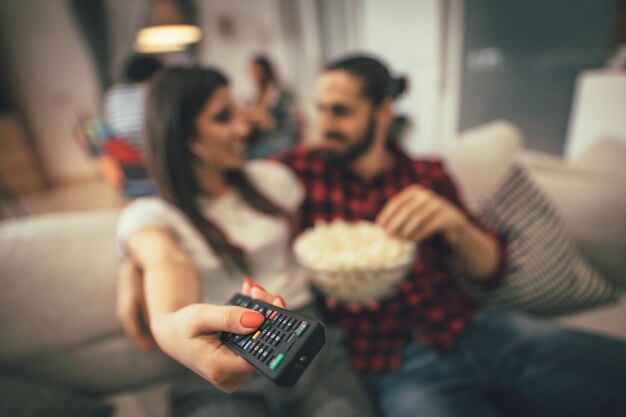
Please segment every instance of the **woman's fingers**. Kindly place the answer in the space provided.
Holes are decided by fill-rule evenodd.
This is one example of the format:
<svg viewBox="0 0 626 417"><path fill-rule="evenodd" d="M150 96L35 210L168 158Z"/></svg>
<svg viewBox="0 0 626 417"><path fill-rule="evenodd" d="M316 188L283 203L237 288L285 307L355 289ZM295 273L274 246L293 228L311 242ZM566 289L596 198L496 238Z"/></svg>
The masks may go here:
<svg viewBox="0 0 626 417"><path fill-rule="evenodd" d="M118 274L118 287L116 311L117 317L125 332L128 335L135 345L145 352L149 352L156 347L156 343L153 338L148 325L148 316L143 289L143 285L141 272L131 260L124 260L121 265Z"/></svg>
<svg viewBox="0 0 626 417"><path fill-rule="evenodd" d="M243 295L249 296L251 295L250 293L252 288L248 282L247 279L244 279L242 286L242 291L241 291Z"/></svg>
<svg viewBox="0 0 626 417"><path fill-rule="evenodd" d="M205 362L201 366L198 373L203 377L220 389L228 393L233 393L245 385L249 380L254 371L254 367L238 355L224 345L222 345L209 354Z"/></svg>
<svg viewBox="0 0 626 417"><path fill-rule="evenodd" d="M253 287L251 291L251 297L255 299L257 299L266 303L272 304L274 299L275 299L275 296L257 287Z"/></svg>
<svg viewBox="0 0 626 417"><path fill-rule="evenodd" d="M166 313L153 318L153 326L164 351L182 364L186 366L217 387L227 392L231 393L242 387L247 382L255 369L239 355L225 345L221 339L220 331L226 331L240 333L250 333L260 326L265 319L263 315L255 311L236 306L222 306L207 304L194 304L183 308L173 313Z"/></svg>
<svg viewBox="0 0 626 417"><path fill-rule="evenodd" d="M261 313L237 306L222 306L207 304L195 304L184 308L185 312L181 316L180 324L188 323L188 334L192 337L223 331L241 334L249 334L260 326L266 318Z"/></svg>
<svg viewBox="0 0 626 417"><path fill-rule="evenodd" d="M118 310L118 318L125 332L130 338L136 346L146 353L150 352L155 348L156 344L150 332L148 327L143 320L138 309L129 306L129 307ZM140 304L136 304L135 307L139 305Z"/></svg>
<svg viewBox="0 0 626 417"><path fill-rule="evenodd" d="M245 277L243 281L242 288L242 293L252 298L260 300L266 303L275 305L282 308L287 308L284 299L279 295L275 295L268 292L259 284L249 278Z"/></svg>
<svg viewBox="0 0 626 417"><path fill-rule="evenodd" d="M284 309L288 309L287 308L286 304L283 298L279 295L277 295L272 302L272 304L273 304Z"/></svg>

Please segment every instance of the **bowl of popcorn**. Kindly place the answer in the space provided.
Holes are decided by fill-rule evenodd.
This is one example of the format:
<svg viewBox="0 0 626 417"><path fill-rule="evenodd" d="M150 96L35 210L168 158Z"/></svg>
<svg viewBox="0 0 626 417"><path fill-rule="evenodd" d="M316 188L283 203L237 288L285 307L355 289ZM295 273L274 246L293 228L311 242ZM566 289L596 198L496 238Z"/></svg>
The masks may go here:
<svg viewBox="0 0 626 417"><path fill-rule="evenodd" d="M313 283L324 293L341 301L365 302L382 299L390 294L409 271L417 254L416 244L392 237L374 223L365 221L353 222L335 220L329 223L317 222L314 227L307 230L297 237L293 246L296 260L299 266L306 271Z"/></svg>

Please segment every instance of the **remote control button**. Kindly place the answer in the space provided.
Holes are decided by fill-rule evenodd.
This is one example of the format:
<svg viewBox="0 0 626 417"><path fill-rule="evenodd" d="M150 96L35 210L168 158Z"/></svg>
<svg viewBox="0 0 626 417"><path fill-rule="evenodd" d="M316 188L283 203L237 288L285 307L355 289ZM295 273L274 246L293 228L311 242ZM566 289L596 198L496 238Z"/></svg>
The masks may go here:
<svg viewBox="0 0 626 417"><path fill-rule="evenodd" d="M274 346L277 346L280 341L282 338L282 337L279 333L274 339Z"/></svg>
<svg viewBox="0 0 626 417"><path fill-rule="evenodd" d="M253 348L255 349L252 349L252 355L255 356L261 346L262 345L258 344Z"/></svg>
<svg viewBox="0 0 626 417"><path fill-rule="evenodd" d="M252 307L252 309L263 314L265 313L265 307L258 303L255 303Z"/></svg>
<svg viewBox="0 0 626 417"><path fill-rule="evenodd" d="M254 344L255 343L251 340L248 340L248 341L243 348L244 350L249 351L249 350Z"/></svg>
<svg viewBox="0 0 626 417"><path fill-rule="evenodd" d="M295 343L295 338L291 340L284 343L283 348L284 350L288 352L294 345Z"/></svg>
<svg viewBox="0 0 626 417"><path fill-rule="evenodd" d="M269 366L271 370L276 370L276 369L284 359L284 355L281 353L280 353L271 361Z"/></svg>
<svg viewBox="0 0 626 417"><path fill-rule="evenodd" d="M286 342L290 342L294 340L295 336L295 334L294 333L290 333L286 341Z"/></svg>
<svg viewBox="0 0 626 417"><path fill-rule="evenodd" d="M297 325L298 321L297 319L293 318L292 319L291 318L285 327L285 330L288 331L290 330Z"/></svg>
<svg viewBox="0 0 626 417"><path fill-rule="evenodd" d="M272 350L270 349L266 349L263 353L260 359L262 363L266 363L265 362L271 353Z"/></svg>
<svg viewBox="0 0 626 417"><path fill-rule="evenodd" d="M250 306L251 302L248 300L243 300L241 304L240 305L241 307L248 308Z"/></svg>
<svg viewBox="0 0 626 417"><path fill-rule="evenodd" d="M243 348L249 340L250 339L242 339L237 342L237 344L238 346Z"/></svg>
<svg viewBox="0 0 626 417"><path fill-rule="evenodd" d="M233 333L232 332L229 336L229 337L233 342L237 342L242 338L245 336L243 335Z"/></svg>
<svg viewBox="0 0 626 417"><path fill-rule="evenodd" d="M305 321L304 320L296 330L295 332L296 336L300 336L305 332L308 327L308 323Z"/></svg>
<svg viewBox="0 0 626 417"><path fill-rule="evenodd" d="M259 358L261 358L263 354L266 350L266 348L262 346L258 351L256 356Z"/></svg>
<svg viewBox="0 0 626 417"><path fill-rule="evenodd" d="M278 314L278 312L277 311L273 311L269 317L270 320L273 320Z"/></svg>
<svg viewBox="0 0 626 417"><path fill-rule="evenodd" d="M253 340L257 340L261 334L261 331L257 331L252 338Z"/></svg>
<svg viewBox="0 0 626 417"><path fill-rule="evenodd" d="M267 320L262 324L261 329L263 329L263 330L267 328L272 323L268 320Z"/></svg>

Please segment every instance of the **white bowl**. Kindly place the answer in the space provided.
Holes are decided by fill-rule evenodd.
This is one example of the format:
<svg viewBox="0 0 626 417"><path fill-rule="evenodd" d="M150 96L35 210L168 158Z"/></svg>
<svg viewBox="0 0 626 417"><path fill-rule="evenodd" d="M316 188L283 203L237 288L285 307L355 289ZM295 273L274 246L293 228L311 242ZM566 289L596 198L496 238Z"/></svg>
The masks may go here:
<svg viewBox="0 0 626 417"><path fill-rule="evenodd" d="M381 299L389 296L411 269L417 254L417 248L415 244L390 237L371 222L350 223L342 221L334 221L330 223L321 223L301 234L294 242L294 251L297 264L304 270L315 286L325 294L341 301L349 301L364 302Z"/></svg>
<svg viewBox="0 0 626 417"><path fill-rule="evenodd" d="M390 295L400 282L406 277L414 263L414 258L404 264L393 267L381 269L358 269L347 271L331 271L315 269L304 265L296 258L299 267L304 270L309 278L323 293L340 301L368 302L374 300L380 300Z"/></svg>

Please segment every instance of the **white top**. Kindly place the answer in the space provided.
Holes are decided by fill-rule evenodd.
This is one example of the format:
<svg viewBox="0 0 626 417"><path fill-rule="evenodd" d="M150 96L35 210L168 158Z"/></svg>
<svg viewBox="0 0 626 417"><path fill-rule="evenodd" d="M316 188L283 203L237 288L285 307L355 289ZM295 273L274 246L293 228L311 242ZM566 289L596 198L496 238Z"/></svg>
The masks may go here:
<svg viewBox="0 0 626 417"><path fill-rule="evenodd" d="M199 201L205 215L226 233L231 243L241 246L246 252L251 263L252 278L272 293L281 294L290 309L301 307L311 301L312 297L303 273L295 267L291 253L289 223L285 217L265 215L248 206L235 190L215 199L204 198ZM180 242L181 246L194 262L201 274L204 303L223 304L236 292L240 292L243 275L233 276L228 274L209 245L180 210L159 197L138 198L123 210L118 221L117 236L122 244L132 233L142 228L155 227L167 230ZM303 187L292 172L281 163L259 160L247 162L244 169L249 178L266 197L289 212L295 212L302 202L304 195Z"/></svg>

